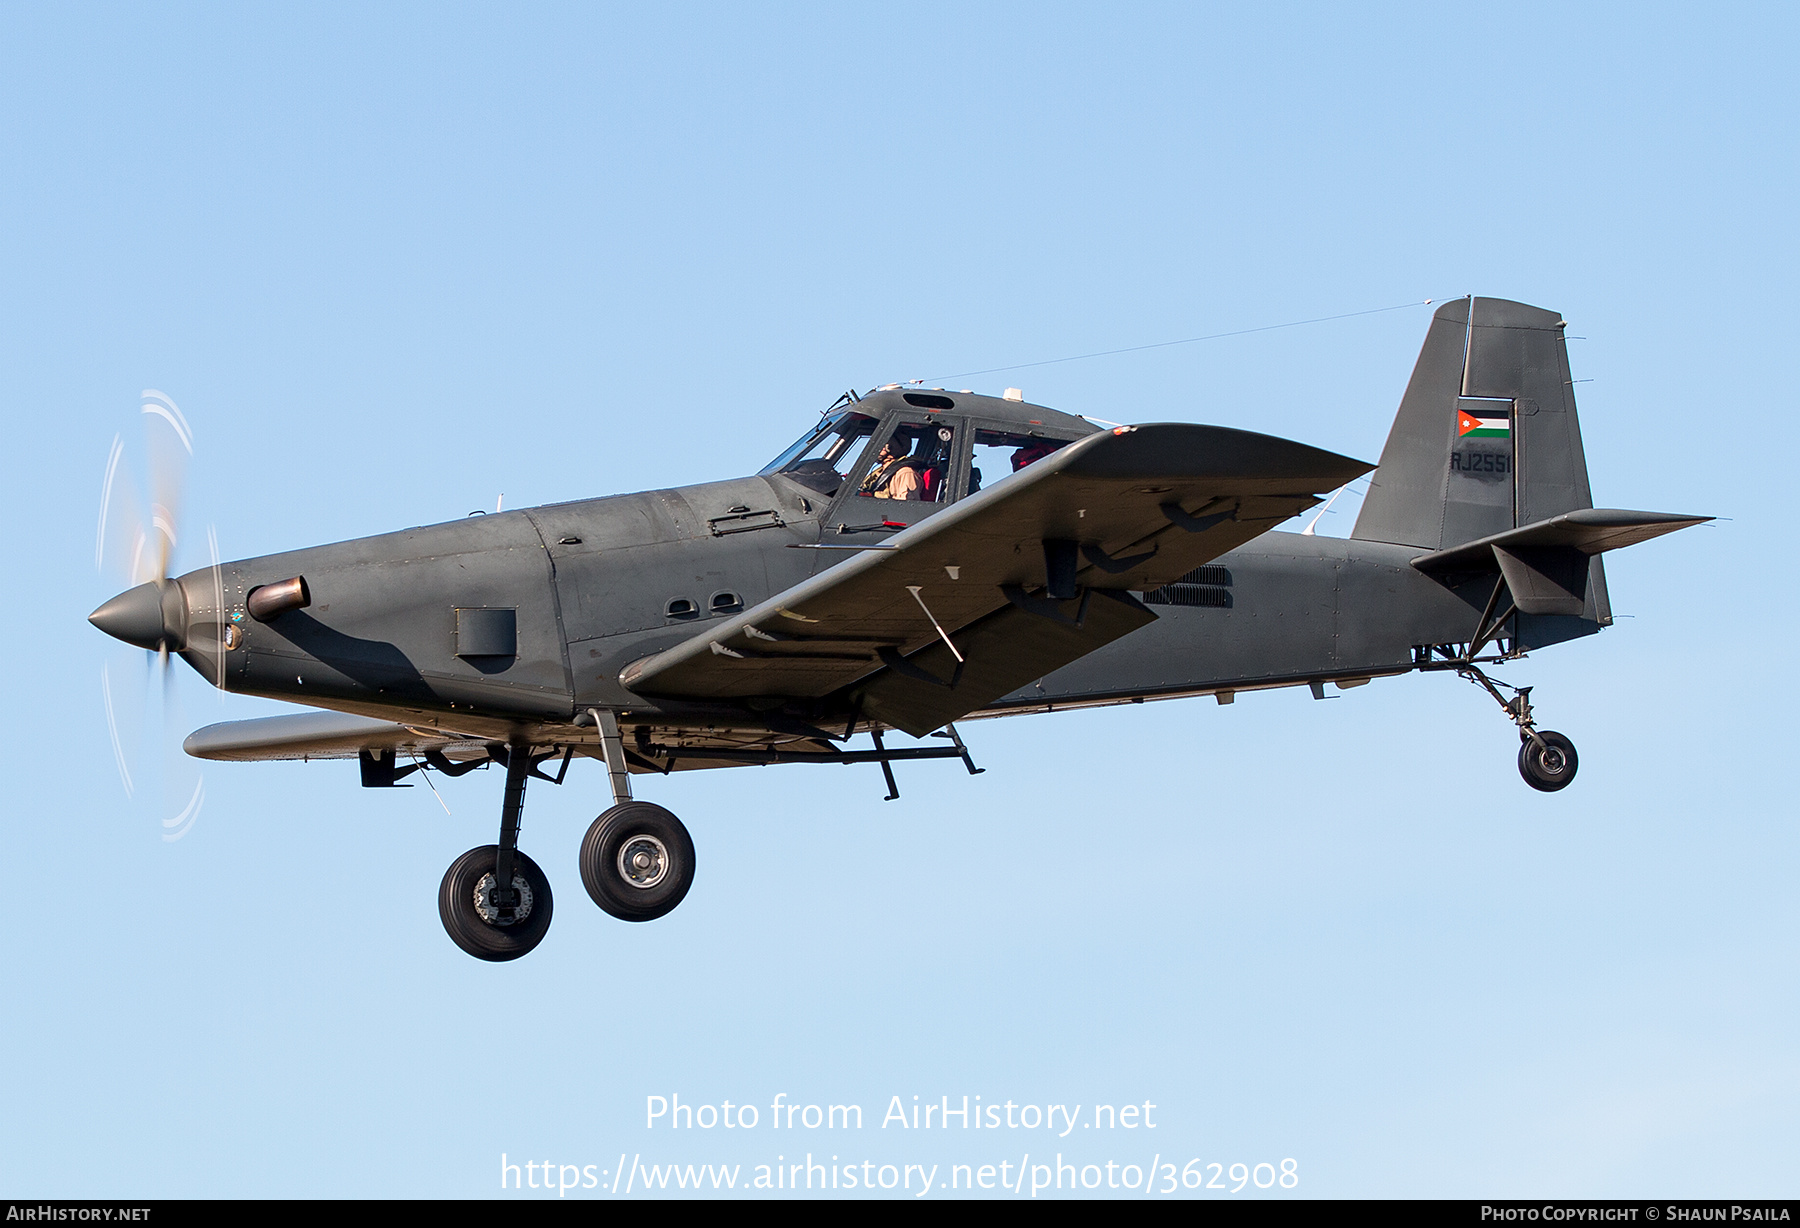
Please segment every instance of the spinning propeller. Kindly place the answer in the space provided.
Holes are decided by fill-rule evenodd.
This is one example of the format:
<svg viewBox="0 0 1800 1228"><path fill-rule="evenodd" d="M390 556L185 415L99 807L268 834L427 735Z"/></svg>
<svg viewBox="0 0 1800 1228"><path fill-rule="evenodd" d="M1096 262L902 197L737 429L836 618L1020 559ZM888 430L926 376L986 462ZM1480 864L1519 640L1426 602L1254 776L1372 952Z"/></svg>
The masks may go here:
<svg viewBox="0 0 1800 1228"><path fill-rule="evenodd" d="M204 778L178 747L185 728L178 688L173 684L171 654L181 653L222 680L225 643L216 618L224 603L216 533L207 529L211 568L176 579L169 574L180 543L180 511L193 444L192 430L174 400L155 390L144 390L141 407L147 496L133 481L124 437L115 436L106 464L96 536L96 570L111 573L130 586L90 614L90 623L124 643L146 651L141 671L115 659L103 665L101 680L108 729L121 781L128 797L135 797L145 768L139 748L151 741L162 744L163 839L178 840L190 830L204 802ZM149 691L161 690L159 737L146 739L143 727L153 722Z"/></svg>

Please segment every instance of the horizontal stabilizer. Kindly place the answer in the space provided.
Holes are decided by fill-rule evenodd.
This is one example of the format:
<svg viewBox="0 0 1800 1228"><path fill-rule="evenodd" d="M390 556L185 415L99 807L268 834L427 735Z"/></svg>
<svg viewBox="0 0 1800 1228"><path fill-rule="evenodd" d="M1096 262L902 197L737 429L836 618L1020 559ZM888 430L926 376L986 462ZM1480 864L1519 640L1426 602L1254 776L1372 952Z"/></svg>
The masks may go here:
<svg viewBox="0 0 1800 1228"><path fill-rule="evenodd" d="M1422 555L1412 560L1413 567L1432 575L1480 573L1502 570L1501 552L1521 553L1557 547L1567 548L1589 556L1648 540L1690 526L1710 521L1713 517L1614 509L1582 509L1495 534L1449 549Z"/></svg>

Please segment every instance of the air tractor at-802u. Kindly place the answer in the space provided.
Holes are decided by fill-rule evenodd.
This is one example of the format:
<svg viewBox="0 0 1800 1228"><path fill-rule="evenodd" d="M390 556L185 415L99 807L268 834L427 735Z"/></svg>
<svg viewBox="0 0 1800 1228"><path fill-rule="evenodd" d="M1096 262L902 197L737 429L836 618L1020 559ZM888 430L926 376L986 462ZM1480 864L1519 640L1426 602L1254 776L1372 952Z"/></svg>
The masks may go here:
<svg viewBox="0 0 1800 1228"><path fill-rule="evenodd" d="M209 760L358 758L364 786L389 787L418 770L454 777L492 762L507 772L498 840L458 857L441 881L439 911L453 941L482 960L519 958L544 938L553 910L548 877L516 844L528 780L561 781L573 755L605 762L614 804L595 820L580 849L580 876L594 902L616 918L646 922L674 909L693 883L695 848L676 815L632 796L631 775L769 763L879 763L894 797L893 761L953 757L977 771L953 721L1088 706L1289 686L1348 687L1408 671L1455 670L1486 688L1520 730L1519 770L1532 788L1558 791L1576 776L1576 750L1565 736L1537 727L1527 692L1490 679L1483 667L1598 631L1612 622L1601 556L1707 517L1593 508L1560 316L1515 302L1470 297L1437 310L1377 467L1284 439L1214 426L1162 423L1110 428L1020 400L896 386L844 399L753 477L519 510L217 565L129 588L92 614L96 627L135 646L176 653L215 686L326 710L208 726L186 739L188 753ZM1348 540L1273 529L1373 468L1369 492ZM940 741L889 748L884 732Z"/></svg>

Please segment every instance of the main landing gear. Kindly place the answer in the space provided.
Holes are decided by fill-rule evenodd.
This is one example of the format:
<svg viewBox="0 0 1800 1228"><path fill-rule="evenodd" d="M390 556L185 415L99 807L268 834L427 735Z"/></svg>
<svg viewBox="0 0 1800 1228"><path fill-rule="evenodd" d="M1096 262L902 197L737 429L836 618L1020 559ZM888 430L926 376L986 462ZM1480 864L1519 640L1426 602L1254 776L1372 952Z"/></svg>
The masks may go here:
<svg viewBox="0 0 1800 1228"><path fill-rule="evenodd" d="M605 912L625 921L649 921L667 914L683 900L692 883L695 862L693 842L683 824L668 810L648 802L626 800L605 811L594 821L582 843L580 858L581 879L593 901Z"/></svg>
<svg viewBox="0 0 1800 1228"><path fill-rule="evenodd" d="M592 714L597 722L615 804L594 820L582 843L579 861L583 883L594 902L609 915L628 921L649 921L667 914L682 901L692 884L695 864L694 845L684 825L670 811L651 803L632 800L623 739L613 712L595 710Z"/></svg>
<svg viewBox="0 0 1800 1228"><path fill-rule="evenodd" d="M470 850L452 863L441 884L439 902L441 920L453 941L466 952L487 961L502 962L518 958L533 950L546 933L552 916L553 898L548 879L534 861L514 849L510 883L502 887L498 867L499 845L486 845Z"/></svg>
<svg viewBox="0 0 1800 1228"><path fill-rule="evenodd" d="M440 917L449 936L464 952L486 961L501 962L517 959L533 950L543 938L552 919L553 899L549 881L537 864L516 848L527 778L533 775L559 784L570 760L566 751L560 773L552 778L537 768L549 755L533 758L529 746L489 747L489 760L503 762L507 770L499 844L473 848L452 863L441 882L439 899ZM453 767L439 756L438 769L456 776L480 764Z"/></svg>
<svg viewBox="0 0 1800 1228"><path fill-rule="evenodd" d="M527 779L534 776L560 785L573 751L563 750L561 769L552 777L538 768L556 752L534 756L528 744L502 745L489 745L487 760L456 765L432 752L426 759L440 773L456 776L492 761L505 765L507 774L498 844L475 847L457 859L446 872L439 891L440 918L451 939L466 953L494 963L517 959L533 950L545 936L553 914L553 897L547 875L517 847ZM625 750L615 715L597 710L586 723L598 724L615 804L596 819L582 844L579 869L589 894L605 912L628 921L647 921L666 915L682 901L692 884L695 861L693 841L680 821L663 807L631 799Z"/></svg>
<svg viewBox="0 0 1800 1228"><path fill-rule="evenodd" d="M1518 688L1491 680L1478 666L1465 664L1456 669L1459 675L1483 687L1520 728L1521 745L1518 760L1520 774L1528 785L1542 792L1553 792L1563 789L1574 780L1578 767L1578 757L1573 743L1559 732L1537 729L1529 699L1530 687ZM1501 693L1501 688L1512 691L1514 697L1508 700Z"/></svg>
<svg viewBox="0 0 1800 1228"><path fill-rule="evenodd" d="M559 752L535 754L527 743L506 746L489 744L486 759L455 764L437 751L425 752L426 766L452 778L492 762L505 765L507 777L499 841L464 853L446 872L440 891L440 914L447 933L462 950L478 958L498 962L519 958L535 948L549 928L553 904L550 884L538 865L517 848L526 784L530 776L561 784L574 748L562 747L560 770L552 777L538 767ZM616 715L593 708L574 721L580 727L597 727L614 803L592 823L582 843L578 862L586 892L603 911L622 920L641 922L662 917L682 903L692 884L695 867L694 843L681 821L663 807L632 799L628 773L629 760ZM889 750L873 728L874 751L795 752L694 747L683 754L739 762L880 763L891 801L899 795L890 763L896 759L959 758L971 775L980 773L953 724L942 733L953 745ZM386 786L423 765L397 769L390 754L385 760L365 755L364 782Z"/></svg>

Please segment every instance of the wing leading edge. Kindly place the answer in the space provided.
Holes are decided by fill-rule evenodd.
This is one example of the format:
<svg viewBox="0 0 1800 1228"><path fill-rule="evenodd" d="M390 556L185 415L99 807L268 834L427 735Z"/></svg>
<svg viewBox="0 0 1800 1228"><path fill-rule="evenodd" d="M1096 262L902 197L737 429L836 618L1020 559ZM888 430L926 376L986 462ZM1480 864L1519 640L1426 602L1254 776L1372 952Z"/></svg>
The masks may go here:
<svg viewBox="0 0 1800 1228"><path fill-rule="evenodd" d="M719 700L799 699L821 701L921 736L1154 620L1156 616L1129 594L1157 588L1281 523L1374 466L1292 441L1221 427L1158 423L1101 433L1076 442L888 540L670 649L631 664L620 675L624 687L647 696Z"/></svg>

